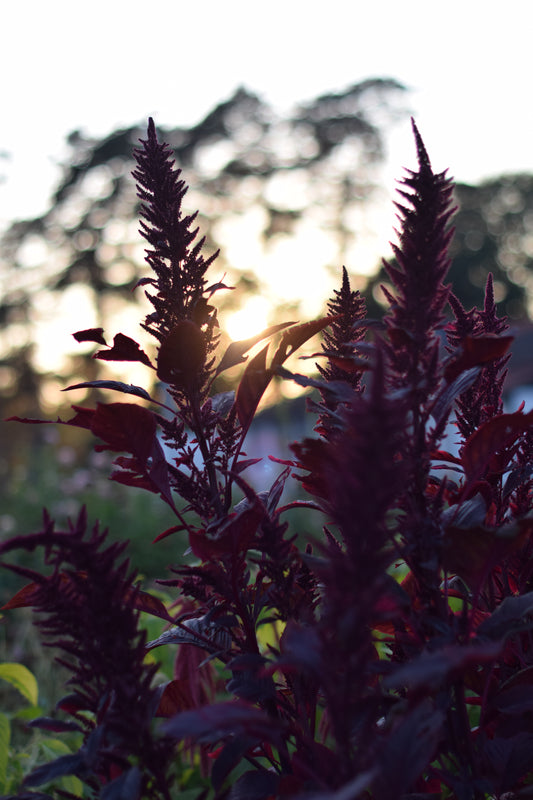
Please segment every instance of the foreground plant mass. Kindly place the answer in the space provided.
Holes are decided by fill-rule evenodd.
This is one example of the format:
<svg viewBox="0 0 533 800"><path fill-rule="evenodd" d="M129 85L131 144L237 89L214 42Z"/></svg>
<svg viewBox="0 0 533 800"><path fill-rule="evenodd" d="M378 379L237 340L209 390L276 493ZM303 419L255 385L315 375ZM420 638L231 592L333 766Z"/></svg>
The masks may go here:
<svg viewBox="0 0 533 800"><path fill-rule="evenodd" d="M16 798L75 797L58 783L70 775L85 797L106 800L185 797L249 800L308 797L322 800L525 797L533 795L533 533L532 500L533 412L503 413L502 394L512 336L497 314L490 275L483 309L465 310L447 285L452 185L445 173L435 174L414 123L418 170L406 173L399 194L399 242L387 270L394 289L382 327L366 320L364 299L351 288L346 270L323 318L302 324L282 323L220 351L215 296L229 287L205 278L215 256L204 258L193 220L181 209L186 186L150 120L147 137L136 152L138 193L150 275L140 280L153 309L141 325L156 339L153 358L120 332L108 348L101 328L76 332L75 339L102 345L95 359L142 362L166 389L165 402L140 387L113 381L89 381L69 388L96 387L129 395L126 401L73 407L74 415L57 423L90 430L99 440L98 449L117 453L112 480L155 493L175 513L176 525L154 537L186 534L195 560L176 564L161 596L143 591L125 560L125 546L106 543L106 534L82 512L67 530L58 530L45 512L42 530L0 544L3 567L19 572L27 583L4 608L34 607L45 644L54 644L72 677L53 715L31 723L55 734L76 731L81 746L27 773ZM292 445L293 460L279 462L279 475L268 491L256 493L246 480L245 438L263 395L276 375L314 390L315 437ZM283 367L289 356L322 331L317 379L295 374ZM49 571L44 574L9 563L10 552L43 548ZM318 522L297 540L289 525L292 509L304 505ZM216 393L217 379L226 369L245 363L236 393ZM172 679L162 684L151 652L176 651ZM440 450L449 421L455 422L459 447L457 455ZM283 506L284 486L296 477L304 498ZM158 636L147 643L140 612L160 622ZM275 337L252 356L252 348Z"/></svg>

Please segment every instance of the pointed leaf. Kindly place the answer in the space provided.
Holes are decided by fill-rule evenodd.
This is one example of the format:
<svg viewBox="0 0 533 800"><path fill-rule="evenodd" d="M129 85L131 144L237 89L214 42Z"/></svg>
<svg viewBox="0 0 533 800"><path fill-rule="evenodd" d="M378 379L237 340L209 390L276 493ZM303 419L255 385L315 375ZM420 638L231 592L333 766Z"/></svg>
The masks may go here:
<svg viewBox="0 0 533 800"><path fill-rule="evenodd" d="M186 528L182 525L176 525L167 529L159 534L153 539L152 543L156 543L166 538L174 533L179 532Z"/></svg>
<svg viewBox="0 0 533 800"><path fill-rule="evenodd" d="M92 342L100 344L107 346L107 342L103 336L103 327L98 327L100 328L95 328L79 331L72 334L76 341L80 342Z"/></svg>
<svg viewBox="0 0 533 800"><path fill-rule="evenodd" d="M493 662L500 655L502 647L501 642L488 642L476 643L465 645L451 645L432 652L425 652L405 664L400 666L384 678L383 685L387 688L404 688L414 692L435 690L441 688L445 682L463 674L467 670L480 664Z"/></svg>
<svg viewBox="0 0 533 800"><path fill-rule="evenodd" d="M490 795L497 798L514 797L525 797L530 796L528 789L514 791L533 767L533 734L524 730L520 730L512 735L496 736L492 739L487 739L483 745L483 765L484 774L491 779L491 783L494 790Z"/></svg>
<svg viewBox="0 0 533 800"><path fill-rule="evenodd" d="M62 756L49 763L39 767L32 771L24 780L24 784L28 786L38 786L51 781L56 778L68 775L74 775L80 771L83 767L83 756L79 753Z"/></svg>
<svg viewBox="0 0 533 800"><path fill-rule="evenodd" d="M491 704L499 711L505 714L514 715L522 715L533 711L533 687L516 686L500 692L491 700Z"/></svg>
<svg viewBox="0 0 533 800"><path fill-rule="evenodd" d="M272 360L271 369L282 365L286 359L307 341L326 327L336 318L328 316L322 318L298 325L294 326L284 333L278 348Z"/></svg>
<svg viewBox="0 0 533 800"><path fill-rule="evenodd" d="M499 528L489 528L482 525L470 525L464 528L454 524L445 525L443 548L443 565L446 570L460 576L472 588L477 587L486 577L489 571L499 562L524 545L531 533L532 521L525 518L516 522L504 525ZM467 516L470 509L475 514L475 504L464 509Z"/></svg>
<svg viewBox="0 0 533 800"><path fill-rule="evenodd" d="M492 361L505 355L514 339L514 336L500 336L493 334L486 334L482 336L466 336L461 343L461 352L459 356L452 359L445 368L444 374L446 379L449 383L455 380L460 373L473 367L490 363Z"/></svg>
<svg viewBox="0 0 533 800"><path fill-rule="evenodd" d="M391 798L401 797L414 783L432 759L442 735L442 729L446 718L443 711L433 709L429 699L411 711L396 727L388 737L379 757L382 767L378 772L372 787L372 796L379 800L391 800Z"/></svg>
<svg viewBox="0 0 533 800"><path fill-rule="evenodd" d="M156 713L156 717L162 717L169 718L183 711L194 708L195 702L191 694L190 683L189 679L185 678L171 680L165 685L161 695Z"/></svg>
<svg viewBox="0 0 533 800"><path fill-rule="evenodd" d="M218 796L225 781L229 775L238 765L253 743L246 737L236 737L221 747L211 772L211 781L214 789ZM274 792L268 791L268 787L278 788L278 776L263 769L258 770L247 774L256 776L256 781L247 781L246 788L245 800L265 800L269 797L275 797ZM272 776L273 780L268 781L268 776ZM234 796L233 788L230 797Z"/></svg>
<svg viewBox="0 0 533 800"><path fill-rule="evenodd" d="M475 367L460 373L450 384L444 386L435 399L431 413L438 426L449 413L457 397L468 390L472 385L480 373L481 367Z"/></svg>
<svg viewBox="0 0 533 800"><path fill-rule="evenodd" d="M215 375L219 375L223 371L246 361L244 354L260 341L273 335L277 332L295 324L294 322L288 322L270 326L255 336L239 341L231 342L225 352L217 368Z"/></svg>
<svg viewBox="0 0 533 800"><path fill-rule="evenodd" d="M69 732L80 731L83 729L75 722L55 719L51 717L39 717L27 722L28 726L54 732Z"/></svg>
<svg viewBox="0 0 533 800"><path fill-rule="evenodd" d="M21 588L2 608L2 610L8 610L23 607L30 607L34 604L37 590L38 592L39 586L37 583L33 582Z"/></svg>
<svg viewBox="0 0 533 800"><path fill-rule="evenodd" d="M497 639L511 635L517 631L530 630L533 626L533 592L529 592L523 595L506 597L491 615L491 616L482 622L478 629L478 635L493 639Z"/></svg>
<svg viewBox="0 0 533 800"><path fill-rule="evenodd" d="M333 396L340 402L348 402L354 398L354 390L348 383L343 380L336 380L328 381L307 376L292 372L283 367L278 366L275 373L285 379L292 380L299 385L306 388L316 388Z"/></svg>
<svg viewBox="0 0 533 800"><path fill-rule="evenodd" d="M250 360L243 374L237 391L235 400L237 416L241 425L244 430L248 429L254 416L260 401L272 377L272 371L266 367L266 357L269 346L268 343L254 358Z"/></svg>
<svg viewBox="0 0 533 800"><path fill-rule="evenodd" d="M166 620L170 622L174 621L161 600L147 592L139 590L132 590L133 607L138 610Z"/></svg>
<svg viewBox="0 0 533 800"><path fill-rule="evenodd" d="M5 662L0 664L0 678L6 681L19 691L31 705L36 706L38 702L38 689L37 682L32 672L23 665L18 663Z"/></svg>
<svg viewBox="0 0 533 800"><path fill-rule="evenodd" d="M254 739L272 741L277 741L279 737L279 730L275 721L263 712L250 705L240 701L230 701L217 703L194 710L184 712L177 715L163 726L165 733L179 740L190 737L199 742L216 742L225 738L229 735L238 736L244 735Z"/></svg>
<svg viewBox="0 0 533 800"><path fill-rule="evenodd" d="M156 418L152 412L140 406L128 403L117 403L105 404L99 403L90 422L90 428L92 432L106 443L106 449L116 452L128 452L137 458L141 465L146 465L147 459L151 457L156 437ZM69 424L75 424L72 419ZM82 417L82 422L86 421Z"/></svg>
<svg viewBox="0 0 533 800"><path fill-rule="evenodd" d="M238 511L231 514L215 530L207 532L203 530L189 532L189 541L194 555L205 561L215 560L228 554L245 552L249 548L256 533L259 524L266 512L259 499L255 497L255 501L251 506L248 504L240 506Z"/></svg>
<svg viewBox="0 0 533 800"><path fill-rule="evenodd" d="M234 466L233 471L234 474L240 474L248 468L262 461L262 458L251 458L249 459L241 460Z"/></svg>
<svg viewBox="0 0 533 800"><path fill-rule="evenodd" d="M133 766L105 786L102 790L100 796L100 800L136 800L140 798L142 785L142 778L140 770L137 766Z"/></svg>
<svg viewBox="0 0 533 800"><path fill-rule="evenodd" d="M158 638L147 643L146 648L151 649L167 644L187 644L194 645L212 653L229 649L231 645L231 637L225 629L209 621L205 616L185 620L179 625L164 632Z"/></svg>
<svg viewBox="0 0 533 800"><path fill-rule="evenodd" d="M138 343L129 337L119 332L114 338L112 348L105 351L98 351L92 358L109 361L133 361L140 362L152 368L154 368L149 358L140 347Z"/></svg>
<svg viewBox="0 0 533 800"><path fill-rule="evenodd" d="M67 387L61 391L67 391L84 388L92 388L116 390L125 393L134 395L147 400L152 401L151 397L146 390L141 387L112 380L95 380L80 383Z"/></svg>
<svg viewBox="0 0 533 800"><path fill-rule="evenodd" d="M497 453L513 445L520 435L530 430L533 424L533 410L526 414L518 412L503 414L492 418L482 425L467 439L462 452L462 461L467 479L469 483L482 476L489 465L490 459Z"/></svg>

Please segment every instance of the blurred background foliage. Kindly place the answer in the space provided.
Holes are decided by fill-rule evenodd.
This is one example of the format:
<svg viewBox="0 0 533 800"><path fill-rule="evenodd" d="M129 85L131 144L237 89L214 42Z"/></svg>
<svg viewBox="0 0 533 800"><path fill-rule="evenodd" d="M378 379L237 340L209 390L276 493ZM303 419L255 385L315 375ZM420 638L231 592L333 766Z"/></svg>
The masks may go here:
<svg viewBox="0 0 533 800"><path fill-rule="evenodd" d="M209 254L220 247L220 255L209 273L213 283L222 280L235 290L217 293L223 342L246 337L279 320L305 320L322 314L346 264L353 287L365 293L370 318L383 314L381 285L388 282L380 263L392 234L394 184L385 175L387 137L395 124L409 114L409 90L392 78L374 78L304 104L282 119L249 90L241 89L211 110L197 126L158 131L172 147L190 189L184 203L187 214L199 208L198 223ZM0 420L12 415L53 418L68 414L71 403L92 405L104 396L95 391L62 394L61 389L81 381L107 377L145 386L152 373L139 364L109 364L92 358L93 346L77 344L69 334L84 328L103 327L108 343L119 331L152 348L139 324L149 307L141 289L131 290L145 273L144 242L138 232L138 203L132 176L132 150L146 134L146 122L93 140L77 130L70 135L62 177L43 215L14 222L2 233L0 251ZM180 533L153 545L153 539L176 521L160 498L108 481L110 454L92 452L92 438L69 426L2 424L0 457L0 538L39 530L43 505L62 528L86 502L91 522L101 519L113 539L130 539L129 557L149 585L158 577L169 577L168 567L186 558L187 542ZM499 308L518 333L511 363L514 385L533 384L527 330L533 307L533 175L506 175L472 186L458 184L450 282L466 308L482 304L487 273L492 272ZM45 657L32 627L30 609L19 610L11 625L0 624L0 661L23 661L36 673L44 709L60 696L62 673L50 668L51 652ZM313 424L302 397L267 408L255 421L247 447L248 456L288 455L287 442L309 433ZM280 470L265 458L247 478L265 489ZM3 569L0 584L0 606L20 587L22 579ZM294 533L320 528L320 523L301 510L290 513ZM31 567L41 567L41 554L23 554L19 562ZM25 738L21 738L20 753L33 752ZM0 707L9 709L9 698L0 692ZM230 371L228 389L241 371Z"/></svg>
<svg viewBox="0 0 533 800"><path fill-rule="evenodd" d="M327 299L339 284L342 264L348 268L353 286L365 293L371 318L383 313L381 284L388 282L379 261L392 234L391 187L383 181L387 133L409 113L409 91L393 78L372 78L337 93L320 96L280 119L263 100L241 88L192 127L162 130L159 135L171 144L190 190L185 199L186 212L199 209L198 223L208 252L221 248L210 277L236 289L217 294L223 337L244 338L281 319L309 319L324 312ZM83 328L103 327L108 342L120 331L151 347L139 325L148 307L141 289L131 290L145 273L144 242L138 232L138 203L132 176L132 150L146 134L146 122L96 140L76 130L68 138L69 153L47 211L42 216L13 222L2 235L0 258L0 414L3 419L11 415L56 417L58 411L87 400L85 392L61 394L63 387L86 380L109 377L143 385L151 375L141 364L116 365L92 359L93 346L78 345L69 334ZM23 426L12 423L2 425L0 535L12 532L12 525L36 527L42 504L57 503L51 510L62 521L80 501L90 500L92 509L107 501L106 524L114 520L113 508L120 514L119 529L148 543L167 521L157 518L158 498L143 497L138 508L131 492L122 498L123 487L102 488L97 466L79 468L91 442L79 432L65 428L51 435L52 426ZM531 307L533 244L533 175L512 175L493 179L478 186L456 185L457 207L450 279L465 308L482 303L487 273L493 272L499 308L515 326L526 325ZM146 549L138 557L153 575L171 555L160 549L153 565ZM52 467L51 452L60 454L59 463ZM90 404L101 398L92 390Z"/></svg>

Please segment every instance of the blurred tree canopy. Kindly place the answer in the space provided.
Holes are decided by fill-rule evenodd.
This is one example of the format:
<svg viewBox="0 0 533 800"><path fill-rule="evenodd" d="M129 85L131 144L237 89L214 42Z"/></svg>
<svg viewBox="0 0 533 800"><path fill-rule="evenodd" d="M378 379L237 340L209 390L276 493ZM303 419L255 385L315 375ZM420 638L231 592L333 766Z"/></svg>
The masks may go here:
<svg viewBox="0 0 533 800"><path fill-rule="evenodd" d="M494 277L495 295L501 314L508 316L511 324L527 321L532 316L533 278L533 175L506 175L472 186L459 183L455 186L456 213L453 221L455 232L451 248L452 265L447 279L466 309L483 305L486 280L490 271ZM370 281L367 289L372 313L379 315L384 298L379 286L388 283L385 271L381 269Z"/></svg>
<svg viewBox="0 0 533 800"><path fill-rule="evenodd" d="M405 88L393 79L370 79L339 93L320 96L280 119L259 97L242 88L193 127L162 130L159 134L171 145L190 189L184 204L188 211L200 210L198 225L207 238L206 250L222 249L214 267L236 291L225 293L225 309L239 308L247 294L270 299L273 316L283 301L292 315L322 313L326 300L338 283L342 263L350 261L350 248L365 222L366 205L379 191L379 169L384 157L383 130L405 113ZM34 414L71 398L57 396L58 386L97 376L103 364L90 359L68 335L79 328L103 327L109 338L120 330L142 340L139 305L144 299L140 288L132 295L132 289L145 270L143 241L138 232L138 203L132 176L132 150L146 134L146 123L91 140L77 130L68 136L69 156L47 212L38 218L14 222L3 236L0 268L0 401L3 414ZM310 280L324 288L317 308L305 308Z"/></svg>
<svg viewBox="0 0 533 800"><path fill-rule="evenodd" d="M247 296L260 298L272 308L268 324L280 318L306 319L323 312L327 298L339 284L341 265L347 265L355 288L367 289L370 316L381 313L379 284L386 281L373 254L371 263L362 263L360 243L372 235L371 210L390 202L382 177L385 131L406 114L406 88L391 78L367 80L338 93L320 96L280 118L257 96L242 88L193 127L162 130L160 136L171 144L190 190L184 202L188 211L200 210L198 221L208 252L221 247L212 278L237 288L221 295L223 316L241 307ZM48 211L40 217L16 222L3 234L0 262L0 403L2 416L39 414L59 404L58 386L98 377L105 366L68 337L79 328L103 327L109 340L119 330L141 341L142 289L131 289L145 272L144 243L139 234L131 151L146 134L146 123L94 140L77 131L68 136L69 156ZM457 185L456 195L458 207L451 274L454 289L467 308L482 301L486 273L493 271L500 308L514 320L526 319L533 253L533 176L508 176L476 186Z"/></svg>

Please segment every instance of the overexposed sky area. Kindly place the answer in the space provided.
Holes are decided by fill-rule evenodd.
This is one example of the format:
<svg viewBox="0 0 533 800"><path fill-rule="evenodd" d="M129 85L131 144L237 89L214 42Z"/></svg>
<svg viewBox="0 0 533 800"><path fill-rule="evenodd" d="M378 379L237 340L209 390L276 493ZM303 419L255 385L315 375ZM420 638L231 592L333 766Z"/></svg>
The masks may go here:
<svg viewBox="0 0 533 800"><path fill-rule="evenodd" d="M93 135L104 135L119 127L145 120L151 114L160 125L193 124L242 84L281 111L326 91L340 90L368 77L394 77L413 89L409 102L437 170L448 167L457 180L469 182L511 171L533 171L533 113L531 109L533 2L526 0L489 3L484 0L445 1L351 0L268 0L262 3L239 0L159 0L92 0L86 4L67 0L23 0L0 4L1 125L0 130L0 222L41 213L58 173L56 163L65 155L64 138L73 128ZM401 176L401 167L411 162L412 148L407 120L396 131L390 145L391 175Z"/></svg>

